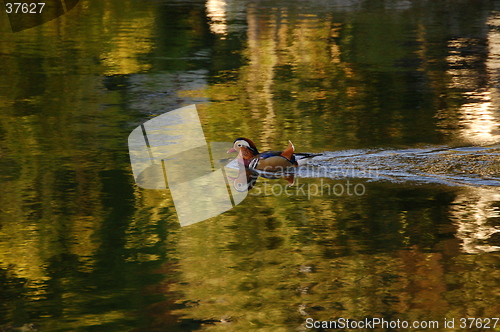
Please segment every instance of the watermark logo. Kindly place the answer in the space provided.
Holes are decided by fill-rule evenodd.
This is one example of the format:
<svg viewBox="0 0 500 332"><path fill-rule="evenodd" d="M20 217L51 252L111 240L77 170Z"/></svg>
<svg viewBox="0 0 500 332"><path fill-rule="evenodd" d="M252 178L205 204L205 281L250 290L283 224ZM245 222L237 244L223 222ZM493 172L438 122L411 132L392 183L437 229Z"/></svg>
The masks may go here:
<svg viewBox="0 0 500 332"><path fill-rule="evenodd" d="M10 24L13 32L19 32L46 23L63 15L75 7L79 2L79 0L13 0L3 0L4 5L4 9L9 18Z"/></svg>
<svg viewBox="0 0 500 332"><path fill-rule="evenodd" d="M177 214L181 226L187 226L221 214L242 202L248 194L248 190L239 190L226 174L226 167L218 161L227 158L226 152L232 145L228 142L214 142L207 144L195 105L185 107L171 111L152 119L133 130L128 139L129 151L133 173L137 186L146 189L170 189ZM246 187L246 182L241 186Z"/></svg>

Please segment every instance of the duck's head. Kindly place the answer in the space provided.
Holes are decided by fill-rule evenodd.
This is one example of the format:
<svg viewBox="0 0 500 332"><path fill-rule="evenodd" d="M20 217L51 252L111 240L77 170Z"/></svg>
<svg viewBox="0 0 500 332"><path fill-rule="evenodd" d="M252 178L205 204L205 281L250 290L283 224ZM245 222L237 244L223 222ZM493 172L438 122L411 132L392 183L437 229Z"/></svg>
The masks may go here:
<svg viewBox="0 0 500 332"><path fill-rule="evenodd" d="M233 147L229 150L226 153L237 152L242 148L240 147L245 147L249 150L255 155L259 153L257 148L253 142L249 139L245 138L238 138L233 142Z"/></svg>

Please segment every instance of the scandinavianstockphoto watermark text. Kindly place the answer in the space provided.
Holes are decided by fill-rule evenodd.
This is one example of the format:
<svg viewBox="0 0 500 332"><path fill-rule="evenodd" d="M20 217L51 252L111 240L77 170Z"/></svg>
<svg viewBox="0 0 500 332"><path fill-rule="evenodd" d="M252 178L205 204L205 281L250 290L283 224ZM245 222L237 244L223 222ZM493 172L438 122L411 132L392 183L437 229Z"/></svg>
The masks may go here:
<svg viewBox="0 0 500 332"><path fill-rule="evenodd" d="M307 196L310 200L311 197L328 195L329 196L363 196L366 192L366 186L362 183L352 183L349 179L355 178L362 179L377 179L379 176L378 168L374 167L367 168L350 166L351 167L330 166L312 167L306 166L301 168L301 171L313 178L320 178L320 183L306 183L302 182L300 177L295 179L293 186L285 185L281 183L272 183L264 182L262 186L255 187L248 194L252 196L279 196L283 195L290 196ZM339 182L333 183L330 181L339 179L346 179L345 182Z"/></svg>
<svg viewBox="0 0 500 332"><path fill-rule="evenodd" d="M254 187L249 193L250 196L279 196L283 195L290 196L306 196L309 200L312 197L328 195L329 196L361 196L365 194L366 188L363 183L353 183L348 180L342 183L328 183L322 178L319 183L301 183L300 178L295 180L294 186L285 185L281 183L272 183L265 182L260 186Z"/></svg>
<svg viewBox="0 0 500 332"><path fill-rule="evenodd" d="M438 328L453 329L457 328L464 329L494 329L498 326L500 326L499 322L500 318L496 317L488 318L477 318L469 317L467 318L445 318L442 320L418 320L410 321L397 319L391 320L380 318L367 318L360 320L342 318L338 318L334 320L327 321L315 320L312 318L306 318L305 327L309 329L368 329L440 329Z"/></svg>

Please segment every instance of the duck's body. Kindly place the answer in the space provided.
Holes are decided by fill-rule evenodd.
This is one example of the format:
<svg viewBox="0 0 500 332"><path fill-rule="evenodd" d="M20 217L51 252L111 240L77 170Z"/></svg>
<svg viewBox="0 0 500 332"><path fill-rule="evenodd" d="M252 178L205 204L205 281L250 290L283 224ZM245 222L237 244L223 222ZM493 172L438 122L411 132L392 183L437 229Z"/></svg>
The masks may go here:
<svg viewBox="0 0 500 332"><path fill-rule="evenodd" d="M245 166L258 170L275 172L278 171L283 171L290 167L295 167L307 163L309 158L320 155L321 154L295 153L293 144L290 140L288 146L284 151L268 151L260 153L254 143L250 140L246 138L238 138L234 141L233 148L228 151L228 153L238 151L240 156L244 160Z"/></svg>

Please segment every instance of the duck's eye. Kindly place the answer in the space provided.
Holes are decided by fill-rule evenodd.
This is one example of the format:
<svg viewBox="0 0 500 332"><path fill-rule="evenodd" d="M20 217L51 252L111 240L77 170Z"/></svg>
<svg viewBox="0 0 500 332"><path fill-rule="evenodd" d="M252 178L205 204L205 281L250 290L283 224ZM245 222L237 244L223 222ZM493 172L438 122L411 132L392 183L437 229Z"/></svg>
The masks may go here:
<svg viewBox="0 0 500 332"><path fill-rule="evenodd" d="M240 188L244 185L241 183L237 183L237 187Z"/></svg>
<svg viewBox="0 0 500 332"><path fill-rule="evenodd" d="M236 146L241 147L242 147L242 144L239 144Z"/></svg>

